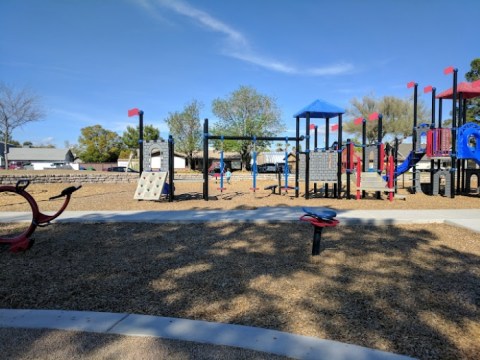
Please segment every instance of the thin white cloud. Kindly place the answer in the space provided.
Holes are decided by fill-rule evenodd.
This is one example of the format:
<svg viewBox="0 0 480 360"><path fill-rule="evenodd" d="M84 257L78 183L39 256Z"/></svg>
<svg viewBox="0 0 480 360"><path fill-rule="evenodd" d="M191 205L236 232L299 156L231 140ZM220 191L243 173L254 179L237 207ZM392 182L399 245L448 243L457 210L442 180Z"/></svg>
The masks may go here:
<svg viewBox="0 0 480 360"><path fill-rule="evenodd" d="M171 24L170 20L169 20L163 16L160 15L160 14L155 7L151 0L130 0L130 1L144 9L146 11L153 17L158 20L162 22L162 23Z"/></svg>
<svg viewBox="0 0 480 360"><path fill-rule="evenodd" d="M228 25L203 11L195 8L184 2L176 0L173 1L169 0L158 0L160 4L171 9L180 14L188 17L196 21L211 30L222 33L227 36L234 45L244 46L248 46L248 43L242 33L234 29Z"/></svg>
<svg viewBox="0 0 480 360"><path fill-rule="evenodd" d="M184 1L178 0L156 0L156 4L189 18L212 31L222 34L226 37L226 46L221 51L224 55L273 71L281 73L295 75L318 76L325 76L349 74L355 70L352 64L343 62L326 66L310 68L302 68L298 66L290 65L278 60L270 58L253 51L248 40L244 34L236 29L211 15L206 12L196 8ZM152 5L152 0L137 0L139 4L151 13L155 11Z"/></svg>
<svg viewBox="0 0 480 360"><path fill-rule="evenodd" d="M234 58L266 68L275 71L288 74L299 74L298 69L275 60L262 57L251 53L225 52L225 54Z"/></svg>
<svg viewBox="0 0 480 360"><path fill-rule="evenodd" d="M320 76L329 75L336 75L352 73L354 71L354 67L352 64L344 62L340 63L328 66L315 68L307 69L306 73L312 75Z"/></svg>

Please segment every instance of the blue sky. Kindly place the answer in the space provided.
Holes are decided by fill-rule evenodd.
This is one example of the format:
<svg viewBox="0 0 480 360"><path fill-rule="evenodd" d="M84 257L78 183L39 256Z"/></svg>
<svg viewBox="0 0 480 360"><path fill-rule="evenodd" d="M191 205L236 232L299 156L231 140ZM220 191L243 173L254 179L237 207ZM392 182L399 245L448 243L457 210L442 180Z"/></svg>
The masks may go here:
<svg viewBox="0 0 480 360"><path fill-rule="evenodd" d="M169 136L164 120L170 112L181 111L193 98L205 104L200 117L216 121L211 111L211 100L225 97L242 85L252 86L259 92L276 98L288 130L278 136L293 135L295 127L293 114L316 99L322 99L346 109L351 98L372 94L378 97L390 95L406 98L413 92L405 86L410 80L419 83L419 89L431 84L441 91L451 86L453 77L443 75L443 69L451 65L459 69L459 81L463 81L473 59L480 56L478 41L478 19L480 4L479 0L339 0L333 1L311 0L187 0L1 0L0 6L0 81L19 87L29 87L41 96L47 112L45 119L14 130L13 139L64 147L66 142L76 144L82 128L98 124L120 134L130 125L137 126L137 117L127 118L127 110L136 106L145 111L145 122L159 128L163 137ZM431 97L420 92L421 97L429 105ZM447 113L451 106L449 101L445 106Z"/></svg>

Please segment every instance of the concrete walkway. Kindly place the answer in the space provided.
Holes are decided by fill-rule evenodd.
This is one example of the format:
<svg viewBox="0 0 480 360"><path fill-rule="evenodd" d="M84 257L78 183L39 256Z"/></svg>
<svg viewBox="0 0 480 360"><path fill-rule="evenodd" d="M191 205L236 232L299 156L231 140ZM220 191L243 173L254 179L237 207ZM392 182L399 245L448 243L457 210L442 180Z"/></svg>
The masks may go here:
<svg viewBox="0 0 480 360"><path fill-rule="evenodd" d="M167 223L212 222L224 221L229 222L248 222L257 223L298 221L299 217L304 213L301 207L266 207L253 210L207 210L155 211L65 211L56 222L130 222ZM405 224L444 223L463 227L480 233L480 209L446 209L444 210L337 210L337 217L340 221L340 225L388 225ZM19 212L0 212L0 222L12 222L31 221L31 213ZM315 212L324 208L319 207L307 207Z"/></svg>
<svg viewBox="0 0 480 360"><path fill-rule="evenodd" d="M24 328L28 329L37 328L72 330L109 334L148 336L249 349L299 359L407 359L402 356L338 342L276 331L251 327L172 318L127 314L68 311L32 310L20 310L0 309L0 327ZM212 222L249 222L256 223L297 221L304 212L300 207L280 207L276 208L260 208L253 210L207 210L185 211L100 211L96 212L76 211L66 211L54 222L138 222L161 223ZM435 223L445 223L466 228L480 233L480 209L468 209L465 210L341 210L336 213L341 225L385 225ZM17 212L0 212L0 222L16 222L31 221L31 213ZM315 212L322 209L318 207L308 207Z"/></svg>

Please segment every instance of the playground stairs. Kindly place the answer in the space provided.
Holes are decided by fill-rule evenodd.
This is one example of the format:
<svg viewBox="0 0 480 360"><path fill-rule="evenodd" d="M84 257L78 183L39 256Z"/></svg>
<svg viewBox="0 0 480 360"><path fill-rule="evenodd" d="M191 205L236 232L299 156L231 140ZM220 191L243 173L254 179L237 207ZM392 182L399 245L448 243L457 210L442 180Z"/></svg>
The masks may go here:
<svg viewBox="0 0 480 360"><path fill-rule="evenodd" d="M368 191L375 191L394 192L394 189L389 189L387 186L387 181L383 180L382 176L375 172L361 172L361 179L360 186L357 190Z"/></svg>

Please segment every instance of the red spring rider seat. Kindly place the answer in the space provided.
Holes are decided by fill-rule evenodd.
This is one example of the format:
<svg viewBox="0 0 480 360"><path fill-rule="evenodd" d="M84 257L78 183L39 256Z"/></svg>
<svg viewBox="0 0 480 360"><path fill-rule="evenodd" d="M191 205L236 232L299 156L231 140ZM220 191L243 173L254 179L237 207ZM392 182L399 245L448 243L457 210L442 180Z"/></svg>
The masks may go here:
<svg viewBox="0 0 480 360"><path fill-rule="evenodd" d="M314 212L311 210L303 208L301 209L306 213L300 217L300 221L309 222L314 228L314 232L312 248L312 256L320 255L320 249L321 237L322 231L324 227L335 227L340 221L334 218L337 216L336 212L331 210L325 209Z"/></svg>

